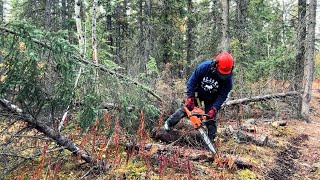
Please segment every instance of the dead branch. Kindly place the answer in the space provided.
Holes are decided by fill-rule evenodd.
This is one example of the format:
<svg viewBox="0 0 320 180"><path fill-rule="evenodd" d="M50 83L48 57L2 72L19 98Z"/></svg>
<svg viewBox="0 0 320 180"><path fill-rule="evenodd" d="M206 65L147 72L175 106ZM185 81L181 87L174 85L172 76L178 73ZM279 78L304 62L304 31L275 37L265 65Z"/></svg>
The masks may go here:
<svg viewBox="0 0 320 180"><path fill-rule="evenodd" d="M20 154L5 153L0 152L0 157L1 155L4 156L8 156L20 158L25 159L35 159L33 158L38 157L43 153L41 152L35 154L32 154L28 156L18 155ZM61 148L56 148L47 150L46 153L56 152L57 151L63 150L64 148L59 147Z"/></svg>
<svg viewBox="0 0 320 180"><path fill-rule="evenodd" d="M232 105L243 104L251 102L254 102L266 100L276 98L281 98L289 96L300 96L300 93L295 91L291 91L289 92L283 93L271 94L258 96L247 98L238 99L234 100L227 101L224 106L228 106Z"/></svg>
<svg viewBox="0 0 320 180"><path fill-rule="evenodd" d="M101 167L100 166L99 162L95 159L93 157L90 153L82 149L76 145L73 141L62 135L61 134L60 132L56 131L42 122L38 121L27 115L20 109L16 106L15 105L11 105L11 103L8 103L9 101L2 99L0 99L0 105L5 106L3 107L13 113L17 114L21 120L26 122L32 127L43 133L48 137L52 139L59 145L70 151L76 155L80 156L85 162L95 165L97 165L97 167ZM10 105L11 106L6 106L6 105Z"/></svg>

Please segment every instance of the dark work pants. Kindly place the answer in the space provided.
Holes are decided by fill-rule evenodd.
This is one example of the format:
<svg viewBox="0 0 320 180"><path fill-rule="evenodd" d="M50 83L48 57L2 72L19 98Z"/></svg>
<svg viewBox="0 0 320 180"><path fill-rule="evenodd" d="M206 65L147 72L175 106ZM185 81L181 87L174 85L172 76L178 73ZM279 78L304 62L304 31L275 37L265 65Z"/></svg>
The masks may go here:
<svg viewBox="0 0 320 180"><path fill-rule="evenodd" d="M181 108L180 108L167 119L166 122L167 122L169 127L174 127L182 118L187 116L183 107ZM217 129L218 122L216 117L214 117L214 120L209 121L205 124L208 130L208 136L212 141L216 137ZM211 108L206 108L205 111L207 114L210 109Z"/></svg>

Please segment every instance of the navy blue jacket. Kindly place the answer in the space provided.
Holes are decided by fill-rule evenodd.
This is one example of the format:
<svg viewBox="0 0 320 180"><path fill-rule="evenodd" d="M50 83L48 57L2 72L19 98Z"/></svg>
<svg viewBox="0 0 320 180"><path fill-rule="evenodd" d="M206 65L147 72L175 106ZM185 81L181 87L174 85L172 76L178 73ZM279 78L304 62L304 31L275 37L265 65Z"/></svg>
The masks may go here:
<svg viewBox="0 0 320 180"><path fill-rule="evenodd" d="M229 93L232 88L233 81L232 79L232 75L225 80L223 80L218 76L217 72L213 71L211 68L212 60L206 60L199 65L192 74L187 83L187 96L190 97L195 97L195 92L198 92L199 99L203 100L207 105L209 102L209 106L214 108L217 110L219 110L224 101L227 99Z"/></svg>

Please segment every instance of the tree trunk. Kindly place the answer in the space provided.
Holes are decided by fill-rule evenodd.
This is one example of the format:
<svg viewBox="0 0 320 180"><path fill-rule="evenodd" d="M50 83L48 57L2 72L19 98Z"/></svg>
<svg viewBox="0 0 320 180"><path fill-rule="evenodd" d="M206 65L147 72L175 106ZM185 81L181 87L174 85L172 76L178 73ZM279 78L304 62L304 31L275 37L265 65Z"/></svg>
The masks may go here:
<svg viewBox="0 0 320 180"><path fill-rule="evenodd" d="M143 0L139 0L139 14L138 18L139 26L139 42L140 40L139 50L142 57L144 57L145 52L144 54L145 49L144 44L144 30L143 13ZM139 69L142 71L146 70L145 69L146 59L142 58L139 58Z"/></svg>
<svg viewBox="0 0 320 180"><path fill-rule="evenodd" d="M69 21L73 19L73 17L72 17L74 13L74 6L75 0L66 0L67 4L66 9L67 13L66 11L66 16L68 20ZM68 30L69 42L74 43L75 45L76 39L73 34L74 33L71 33L75 31L73 26L71 26L65 22L66 28Z"/></svg>
<svg viewBox="0 0 320 180"><path fill-rule="evenodd" d="M171 61L170 58L170 46L171 48L170 42L170 38L168 34L168 33L164 32L162 35L162 38L161 45L163 49L162 56L162 61L164 65L165 65ZM162 22L164 26L169 26L169 7L170 6L168 1L164 1L162 15ZM167 31L169 30L166 28L165 27L164 31Z"/></svg>
<svg viewBox="0 0 320 180"><path fill-rule="evenodd" d="M219 46L221 39L221 23L222 25L221 19L221 15L220 17L221 11L221 7L219 1L220 0L213 0L212 3L212 21L213 21L211 37L211 43L212 53L215 54L219 51Z"/></svg>
<svg viewBox="0 0 320 180"><path fill-rule="evenodd" d="M67 17L67 0L61 0L61 25L63 29L67 29L66 23Z"/></svg>
<svg viewBox="0 0 320 180"><path fill-rule="evenodd" d="M107 43L110 48L110 53L113 54L113 48L111 48L113 45L112 24L112 15L111 4L110 0L108 0L106 3L106 8L105 6L106 12L106 22L107 38Z"/></svg>
<svg viewBox="0 0 320 180"><path fill-rule="evenodd" d="M306 50L306 62L304 68L304 92L302 98L302 100L301 117L308 122L310 122L309 118L310 114L310 109L309 105L311 98L312 84L313 80L314 68L314 60L315 42L315 38L316 8L317 1L315 0L310 0L308 9L309 11L309 15L307 20L308 26L306 42L307 49Z"/></svg>
<svg viewBox="0 0 320 180"><path fill-rule="evenodd" d="M121 39L123 39L125 40L123 48L123 54L125 54L125 55L121 57L122 62L126 62L128 61L127 57L128 51L128 45L126 45L131 43L128 40L127 42L129 35L129 29L128 16L127 12L128 8L128 0L124 0L123 3L122 20L122 34ZM123 65L126 70L128 69L129 65L129 63L124 63Z"/></svg>
<svg viewBox="0 0 320 180"><path fill-rule="evenodd" d="M145 49L144 58L146 62L148 62L150 57L151 51L151 37L152 39L151 32L151 20L152 16L151 12L152 8L152 1L150 0L146 0L145 9L146 14L147 18L147 20L145 22L146 32L145 45Z"/></svg>
<svg viewBox="0 0 320 180"><path fill-rule="evenodd" d="M298 0L298 24L296 28L298 33L297 38L297 51L295 69L295 81L294 88L297 92L298 91L302 90L303 86L303 73L305 57L305 53L306 33L306 0ZM301 97L298 100L298 111L299 117L301 114L302 102Z"/></svg>
<svg viewBox="0 0 320 180"><path fill-rule="evenodd" d="M195 58L195 54L194 37L194 29L195 23L193 15L193 2L192 0L188 0L188 14L187 31L187 58L186 73L186 77L188 77L191 73L190 67L191 63L191 61Z"/></svg>
<svg viewBox="0 0 320 180"><path fill-rule="evenodd" d="M116 8L116 15L115 13L116 18L115 35L116 42L115 47L116 48L115 51L116 62L121 65L121 21L120 23L121 19L121 6L119 3Z"/></svg>
<svg viewBox="0 0 320 180"><path fill-rule="evenodd" d="M98 3L98 0L94 0L93 2L92 13L92 51L93 51L92 53L93 63L98 64L97 49L97 40L96 23Z"/></svg>
<svg viewBox="0 0 320 180"><path fill-rule="evenodd" d="M82 28L81 15L80 17L81 4L82 4L81 0L75 0L75 18L76 22L77 32L79 47L80 52L81 56L84 54L85 49L84 34Z"/></svg>
<svg viewBox="0 0 320 180"><path fill-rule="evenodd" d="M237 37L239 41L240 45L240 52L244 54L241 54L240 54L238 58L239 61L242 62L245 60L244 53L245 51L246 53L244 44L246 43L247 35L246 30L247 24L246 20L247 16L248 0L237 0L237 26L236 24L237 30Z"/></svg>
<svg viewBox="0 0 320 180"><path fill-rule="evenodd" d="M222 33L222 37L220 47L220 51L229 51L229 19L229 0L221 0L222 14L221 12L222 20L222 27L221 25Z"/></svg>
<svg viewBox="0 0 320 180"><path fill-rule="evenodd" d="M1 25L4 21L4 4L3 0L0 0L0 23Z"/></svg>
<svg viewBox="0 0 320 180"><path fill-rule="evenodd" d="M50 27L51 19L51 7L52 9L51 4L51 0L46 0L45 11L45 23L44 21L45 28L47 31Z"/></svg>

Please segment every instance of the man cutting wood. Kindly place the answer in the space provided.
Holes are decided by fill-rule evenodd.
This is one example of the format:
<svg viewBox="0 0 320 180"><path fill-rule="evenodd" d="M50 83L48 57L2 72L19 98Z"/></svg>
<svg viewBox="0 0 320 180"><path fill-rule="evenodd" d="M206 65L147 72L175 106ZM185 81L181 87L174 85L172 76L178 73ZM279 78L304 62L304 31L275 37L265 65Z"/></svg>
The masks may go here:
<svg viewBox="0 0 320 180"><path fill-rule="evenodd" d="M223 104L232 88L233 84L232 76L232 72L234 65L234 60L231 54L227 52L222 52L216 56L214 60L207 60L201 63L195 70L190 77L187 83L187 97L185 105L191 112L196 106L202 106L197 102L203 102L205 112L210 120L205 123L208 130L208 136L211 141L215 140L217 129L217 123L216 114ZM183 107L180 108L167 119L164 125L164 129L168 131L178 123L180 119L186 116L186 113ZM194 101L198 98L201 101Z"/></svg>

